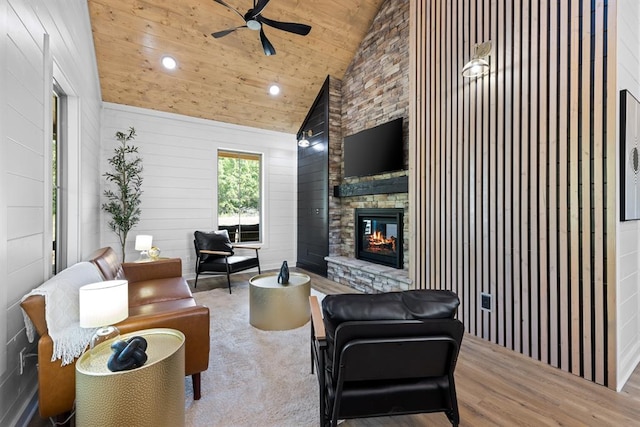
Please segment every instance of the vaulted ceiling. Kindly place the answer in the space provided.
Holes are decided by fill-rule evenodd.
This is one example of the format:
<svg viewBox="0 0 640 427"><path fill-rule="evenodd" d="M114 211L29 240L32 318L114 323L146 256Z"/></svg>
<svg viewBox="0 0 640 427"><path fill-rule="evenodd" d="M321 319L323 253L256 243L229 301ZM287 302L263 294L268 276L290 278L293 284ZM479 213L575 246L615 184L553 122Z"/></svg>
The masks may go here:
<svg viewBox="0 0 640 427"><path fill-rule="evenodd" d="M384 0L270 0L261 15L275 21L305 23L313 28L306 37L264 26L264 32L276 50L276 55L265 56L258 32L243 28L216 40L210 33L245 24L242 18L235 12L212 0L88 0L103 100L111 102L288 133L296 133L328 74L341 79ZM253 0L222 0L244 15L253 5ZM165 70L160 63L165 54L177 59L178 65L174 71ZM281 91L277 96L269 95L268 88L273 83L280 85Z"/></svg>

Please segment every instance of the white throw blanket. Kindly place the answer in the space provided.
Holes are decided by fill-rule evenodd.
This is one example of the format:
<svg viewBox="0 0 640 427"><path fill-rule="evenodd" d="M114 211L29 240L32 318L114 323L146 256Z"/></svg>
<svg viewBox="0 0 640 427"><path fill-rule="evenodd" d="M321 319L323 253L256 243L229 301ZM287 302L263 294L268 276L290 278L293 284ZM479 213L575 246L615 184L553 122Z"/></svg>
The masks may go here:
<svg viewBox="0 0 640 427"><path fill-rule="evenodd" d="M92 328L80 328L79 323L79 288L90 283L100 282L104 280L96 266L89 262L80 262L64 270L27 294L21 299L23 300L32 295L42 295L45 299L45 316L49 334L53 342L53 350L52 361L62 359L62 366L72 363L74 359L80 356L89 343L96 329ZM23 311L24 320L27 336L31 343L34 339L34 326L27 314Z"/></svg>

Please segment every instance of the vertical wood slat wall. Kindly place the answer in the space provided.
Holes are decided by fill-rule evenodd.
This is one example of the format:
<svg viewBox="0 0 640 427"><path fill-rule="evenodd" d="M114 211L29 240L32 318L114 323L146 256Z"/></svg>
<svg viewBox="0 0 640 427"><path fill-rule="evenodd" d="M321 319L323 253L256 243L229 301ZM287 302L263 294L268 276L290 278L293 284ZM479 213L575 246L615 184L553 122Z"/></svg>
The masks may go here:
<svg viewBox="0 0 640 427"><path fill-rule="evenodd" d="M410 213L412 221L410 270L417 287L454 290L462 298L459 315L468 332L608 387L615 388L615 261L615 125L615 1L578 0L570 2L559 0L411 0L411 78L412 90L410 126ZM475 45L491 40L490 74L478 79L464 79L459 71L474 53ZM480 309L481 292L492 295L491 311Z"/></svg>

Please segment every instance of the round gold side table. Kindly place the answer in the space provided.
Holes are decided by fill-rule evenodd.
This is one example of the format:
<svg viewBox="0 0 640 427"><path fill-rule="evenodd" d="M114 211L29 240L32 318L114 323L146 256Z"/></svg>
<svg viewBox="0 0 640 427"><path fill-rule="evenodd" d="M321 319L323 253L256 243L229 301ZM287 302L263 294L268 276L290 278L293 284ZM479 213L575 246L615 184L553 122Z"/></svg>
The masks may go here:
<svg viewBox="0 0 640 427"><path fill-rule="evenodd" d="M291 272L288 285L282 285L277 282L278 273L266 273L255 276L250 279L250 325L263 330L284 330L297 328L308 322L310 318L309 298L310 294L310 277L305 274Z"/></svg>
<svg viewBox="0 0 640 427"><path fill-rule="evenodd" d="M107 368L107 362L112 352L110 346L114 340L107 341L98 345L90 352L85 353L76 361L76 425L81 427L94 426L108 427L135 426L184 426L185 418L184 408L185 404L185 362L184 349L185 337L180 331L165 328L143 330L121 335L119 339L125 340L133 336L142 336L147 342L147 352L148 359L144 365L133 370L112 372Z"/></svg>

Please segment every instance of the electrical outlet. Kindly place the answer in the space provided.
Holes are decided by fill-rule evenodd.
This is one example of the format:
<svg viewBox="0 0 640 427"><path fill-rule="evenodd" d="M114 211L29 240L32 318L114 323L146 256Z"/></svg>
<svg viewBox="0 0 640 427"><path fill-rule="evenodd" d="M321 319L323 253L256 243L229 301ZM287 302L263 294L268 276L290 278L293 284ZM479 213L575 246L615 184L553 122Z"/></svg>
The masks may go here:
<svg viewBox="0 0 640 427"><path fill-rule="evenodd" d="M26 363L26 354L27 348L24 348L20 351L19 356L19 373L21 376L24 372L24 370Z"/></svg>
<svg viewBox="0 0 640 427"><path fill-rule="evenodd" d="M481 295L481 309L489 311L491 311L491 295L487 293L482 292Z"/></svg>

